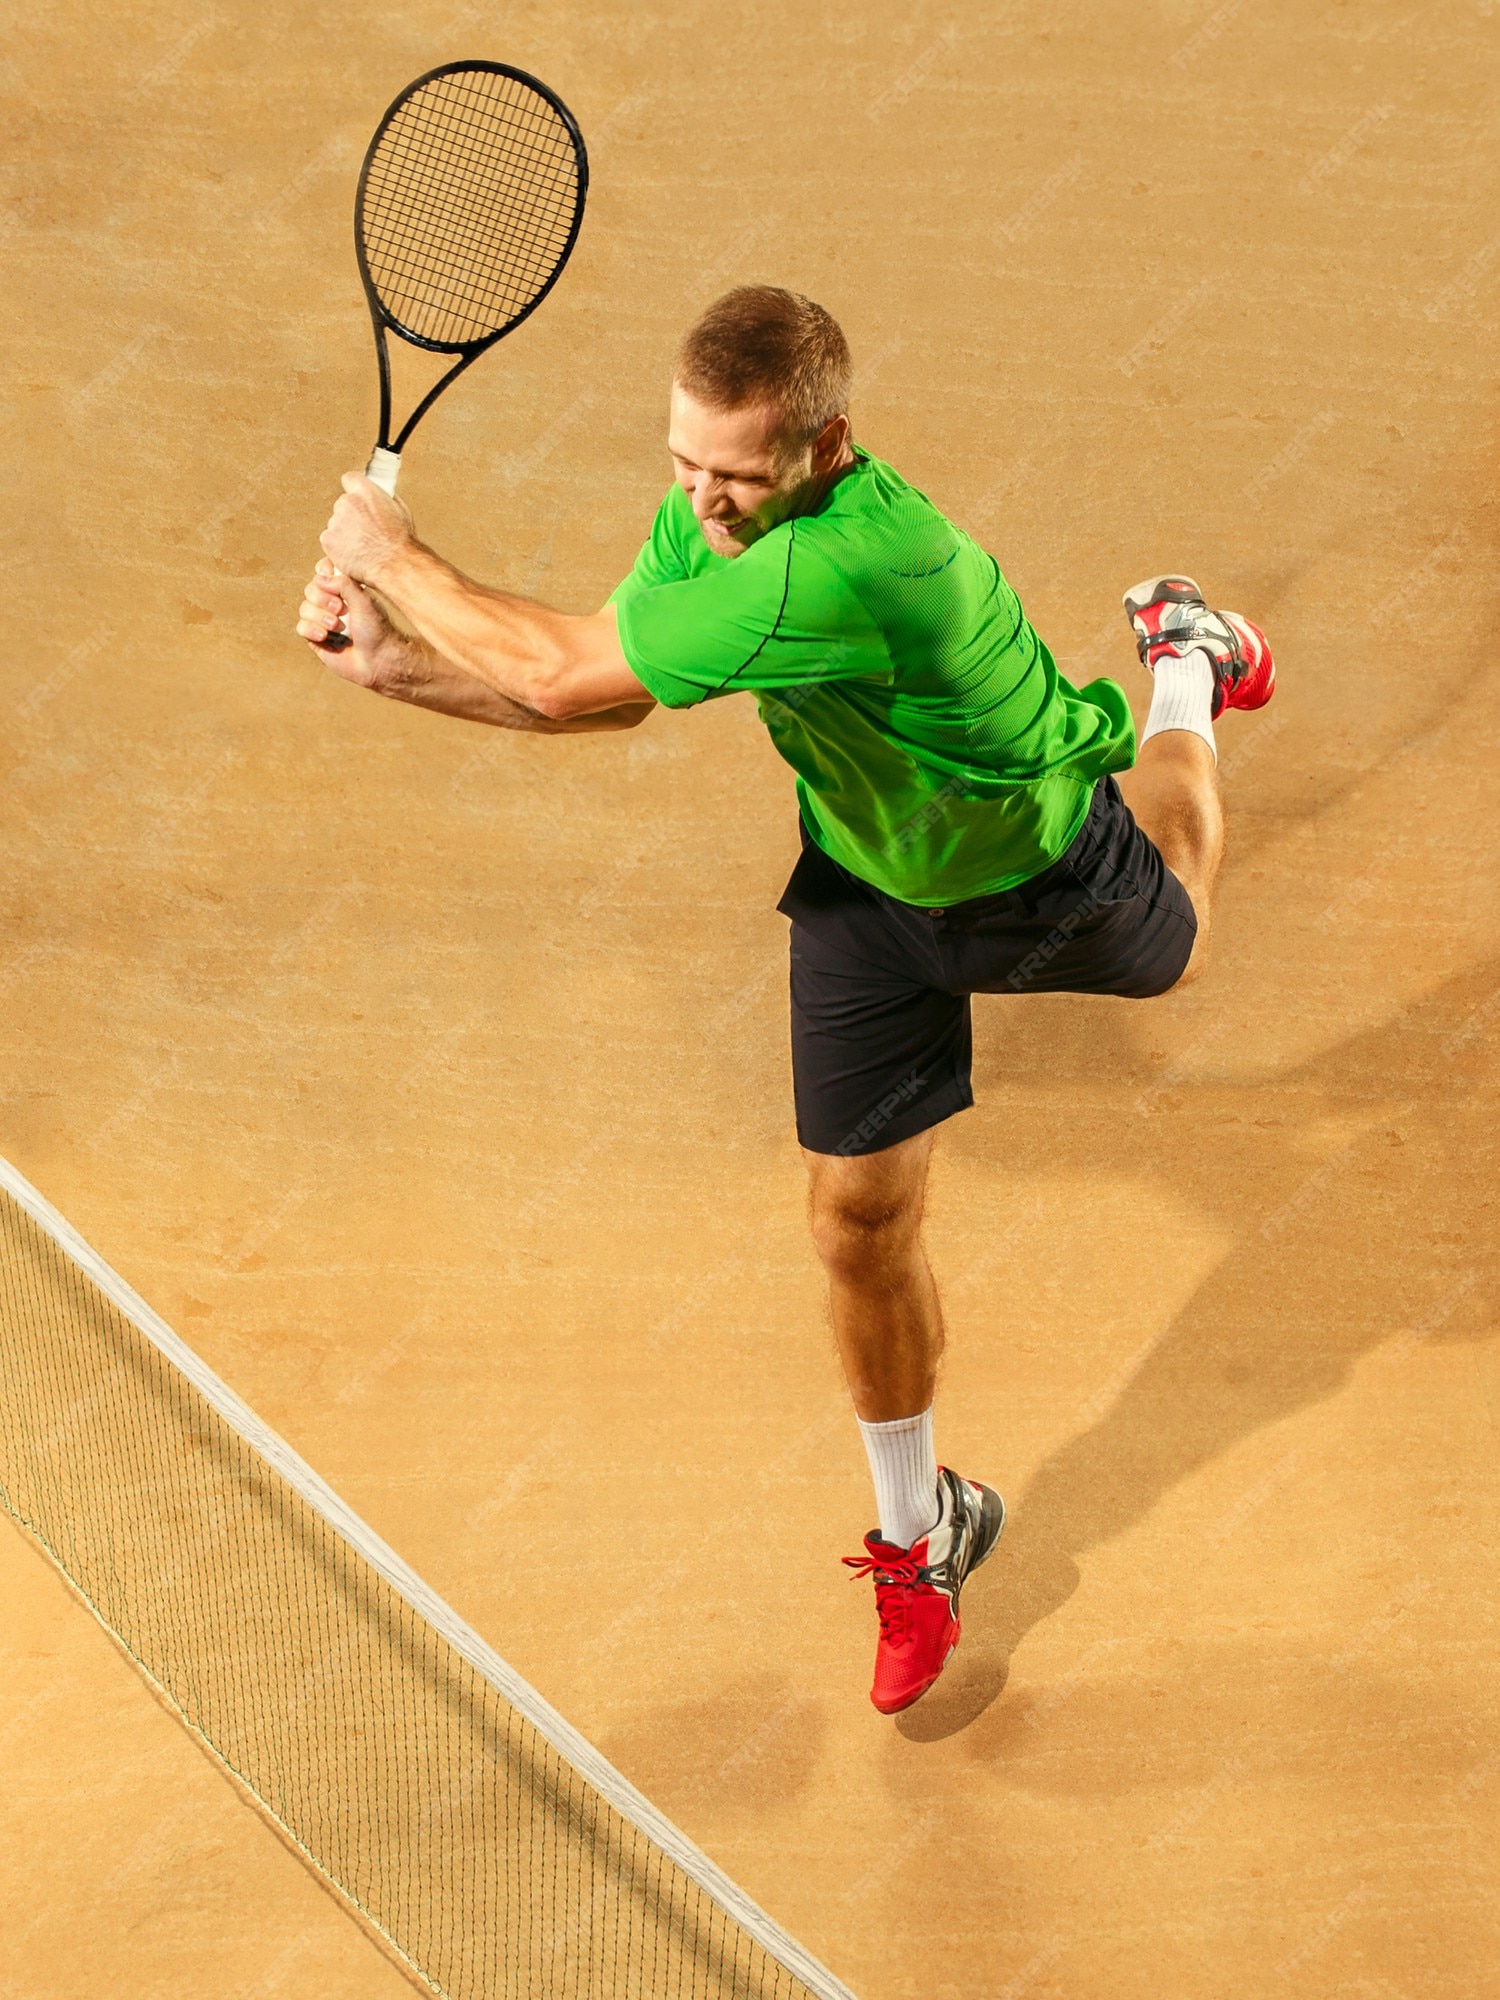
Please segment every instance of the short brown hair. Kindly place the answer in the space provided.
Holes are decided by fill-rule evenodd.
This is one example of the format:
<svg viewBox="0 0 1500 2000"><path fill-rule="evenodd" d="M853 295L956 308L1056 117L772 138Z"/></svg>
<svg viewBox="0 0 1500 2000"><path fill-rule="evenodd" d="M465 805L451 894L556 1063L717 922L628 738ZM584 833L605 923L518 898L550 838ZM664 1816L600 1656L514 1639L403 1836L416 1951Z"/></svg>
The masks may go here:
<svg viewBox="0 0 1500 2000"><path fill-rule="evenodd" d="M829 312L806 297L768 284L736 287L709 306L684 337L676 360L676 380L695 400L720 411L761 404L778 410L783 443L796 452L813 439L832 418L847 411L852 364L846 338Z"/></svg>

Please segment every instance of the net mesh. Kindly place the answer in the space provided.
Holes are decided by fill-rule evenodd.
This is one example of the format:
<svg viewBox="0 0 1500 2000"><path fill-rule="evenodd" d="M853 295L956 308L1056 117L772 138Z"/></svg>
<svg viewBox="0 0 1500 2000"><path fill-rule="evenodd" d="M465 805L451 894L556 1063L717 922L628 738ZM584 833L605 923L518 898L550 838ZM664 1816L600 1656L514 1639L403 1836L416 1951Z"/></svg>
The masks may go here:
<svg viewBox="0 0 1500 2000"><path fill-rule="evenodd" d="M0 1501L35 1537L159 1690L333 1884L363 1912L434 1991L466 2000L687 2000L814 2000L812 1993L602 1794L237 1431L8 1192L0 1190Z"/></svg>
<svg viewBox="0 0 1500 2000"><path fill-rule="evenodd" d="M442 346L456 347L499 333L537 300L566 255L580 202L580 165L573 134L551 101L517 78L477 69L446 73L419 87L402 101L372 147L363 182L358 225L371 284L400 331Z"/></svg>

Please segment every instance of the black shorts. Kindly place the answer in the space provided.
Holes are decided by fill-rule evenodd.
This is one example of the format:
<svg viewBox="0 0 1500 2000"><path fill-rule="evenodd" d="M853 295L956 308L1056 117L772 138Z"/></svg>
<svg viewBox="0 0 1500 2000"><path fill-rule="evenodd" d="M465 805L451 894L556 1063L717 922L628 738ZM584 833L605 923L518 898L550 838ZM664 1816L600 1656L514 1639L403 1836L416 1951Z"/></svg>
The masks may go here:
<svg viewBox="0 0 1500 2000"><path fill-rule="evenodd" d="M817 846L803 826L803 850L778 907L790 918L792 1039L797 1130L801 1145L817 1153L850 1155L878 1151L927 1129L973 1103L971 994L1073 992L1147 999L1171 988L1187 965L1198 926L1189 897L1128 810L1113 777L1097 784L1084 824L1064 854L1040 874L1015 888L936 911L901 902L851 874Z"/></svg>

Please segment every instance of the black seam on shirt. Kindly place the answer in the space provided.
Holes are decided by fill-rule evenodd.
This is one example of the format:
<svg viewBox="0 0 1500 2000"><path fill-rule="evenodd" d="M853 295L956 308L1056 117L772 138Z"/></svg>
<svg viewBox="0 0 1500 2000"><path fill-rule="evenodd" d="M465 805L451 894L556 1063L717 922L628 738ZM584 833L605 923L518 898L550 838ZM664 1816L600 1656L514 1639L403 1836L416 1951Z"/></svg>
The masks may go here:
<svg viewBox="0 0 1500 2000"><path fill-rule="evenodd" d="M789 598L790 572L796 524L794 520L788 523L789 531L782 599L772 626L747 658L719 683L701 698L706 699L716 694L754 663L766 646L777 634Z"/></svg>

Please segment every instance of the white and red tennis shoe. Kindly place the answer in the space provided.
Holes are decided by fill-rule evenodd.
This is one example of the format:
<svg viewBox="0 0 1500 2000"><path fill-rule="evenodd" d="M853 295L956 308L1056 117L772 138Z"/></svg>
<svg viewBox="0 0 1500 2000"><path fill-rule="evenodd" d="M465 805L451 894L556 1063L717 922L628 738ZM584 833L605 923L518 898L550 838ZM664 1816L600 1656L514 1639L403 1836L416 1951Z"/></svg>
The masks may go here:
<svg viewBox="0 0 1500 2000"><path fill-rule="evenodd" d="M959 1596L964 1581L993 1551L1005 1522L1002 1497L988 1486L962 1479L948 1468L939 1468L939 1520L929 1534L905 1550L883 1541L877 1529L865 1537L866 1555L842 1559L857 1575L873 1575L880 1628L871 1701L884 1714L898 1713L919 1699L938 1679L960 1639Z"/></svg>
<svg viewBox="0 0 1500 2000"><path fill-rule="evenodd" d="M1263 632L1239 614L1208 609L1197 583L1188 577L1167 575L1148 579L1125 593L1123 603L1133 628L1141 663L1151 670L1162 655L1181 657L1195 648L1204 651L1216 676L1212 712L1214 720L1227 708L1254 710L1267 704L1275 689L1275 669L1271 650Z"/></svg>

